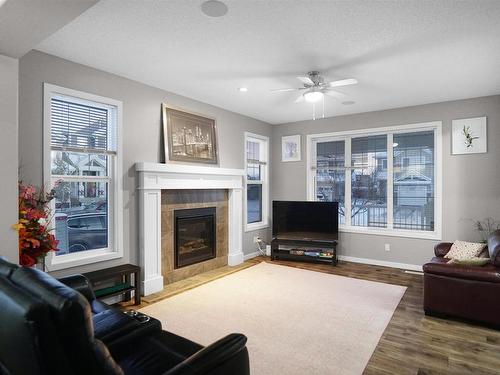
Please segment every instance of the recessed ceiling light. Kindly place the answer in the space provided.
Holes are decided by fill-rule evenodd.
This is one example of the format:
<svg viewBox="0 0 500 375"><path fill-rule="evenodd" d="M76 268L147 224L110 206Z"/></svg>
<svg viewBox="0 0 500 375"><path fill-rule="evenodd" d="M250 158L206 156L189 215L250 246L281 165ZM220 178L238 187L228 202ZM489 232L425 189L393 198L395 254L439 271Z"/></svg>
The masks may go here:
<svg viewBox="0 0 500 375"><path fill-rule="evenodd" d="M209 0L202 3L201 8L202 12L206 15L210 17L221 17L225 15L228 11L228 9L227 5L220 1L216 0Z"/></svg>
<svg viewBox="0 0 500 375"><path fill-rule="evenodd" d="M344 105L352 105L356 103L353 101L345 101L341 103Z"/></svg>
<svg viewBox="0 0 500 375"><path fill-rule="evenodd" d="M240 87L239 86L238 91L243 92L247 92L248 90L248 88L246 87Z"/></svg>

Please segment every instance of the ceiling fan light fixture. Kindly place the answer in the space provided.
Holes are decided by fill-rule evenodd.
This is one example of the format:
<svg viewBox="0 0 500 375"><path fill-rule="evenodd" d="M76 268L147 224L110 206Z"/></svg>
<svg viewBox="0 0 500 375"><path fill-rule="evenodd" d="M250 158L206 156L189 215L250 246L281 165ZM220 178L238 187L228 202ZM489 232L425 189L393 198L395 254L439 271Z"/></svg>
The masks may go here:
<svg viewBox="0 0 500 375"><path fill-rule="evenodd" d="M304 95L303 96L306 102L313 103L320 101L323 98L324 94L320 91L311 91L304 93Z"/></svg>

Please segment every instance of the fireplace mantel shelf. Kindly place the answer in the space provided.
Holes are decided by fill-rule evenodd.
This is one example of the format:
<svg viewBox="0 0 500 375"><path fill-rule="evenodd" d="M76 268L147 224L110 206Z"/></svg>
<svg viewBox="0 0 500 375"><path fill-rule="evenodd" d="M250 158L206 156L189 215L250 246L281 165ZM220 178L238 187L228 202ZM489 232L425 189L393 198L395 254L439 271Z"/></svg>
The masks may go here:
<svg viewBox="0 0 500 375"><path fill-rule="evenodd" d="M243 189L243 177L246 172L242 169L232 169L212 167L175 164L143 163L136 163L135 169L138 174L138 189L218 189Z"/></svg>
<svg viewBox="0 0 500 375"><path fill-rule="evenodd" d="M171 173L192 174L197 175L201 174L210 175L237 176L244 176L246 170L242 169L235 169L212 167L195 165L175 164L170 164L146 162L139 162L135 164L135 172L152 173Z"/></svg>
<svg viewBox="0 0 500 375"><path fill-rule="evenodd" d="M245 173L245 169L232 169L194 165L174 164L165 164L145 162L139 162L135 164L138 181L137 188L139 195L139 234L140 238L139 257L142 270L142 289L144 296L163 290L163 278L161 270L161 190L176 189L227 189L229 210L228 226L229 238L228 264L232 266L243 262L242 242L243 230L243 180Z"/></svg>

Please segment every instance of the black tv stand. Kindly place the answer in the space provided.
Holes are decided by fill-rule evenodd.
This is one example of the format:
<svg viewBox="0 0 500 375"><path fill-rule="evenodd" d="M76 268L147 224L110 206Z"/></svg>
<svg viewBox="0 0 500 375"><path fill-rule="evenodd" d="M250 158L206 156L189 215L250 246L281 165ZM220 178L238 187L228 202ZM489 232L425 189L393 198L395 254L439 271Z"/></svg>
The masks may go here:
<svg viewBox="0 0 500 375"><path fill-rule="evenodd" d="M324 263L336 265L338 261L336 248L338 241L330 235L325 235L313 233L297 232L275 236L271 243L271 260L293 260L307 262ZM326 254L332 254L328 257ZM319 255L314 255L316 253Z"/></svg>

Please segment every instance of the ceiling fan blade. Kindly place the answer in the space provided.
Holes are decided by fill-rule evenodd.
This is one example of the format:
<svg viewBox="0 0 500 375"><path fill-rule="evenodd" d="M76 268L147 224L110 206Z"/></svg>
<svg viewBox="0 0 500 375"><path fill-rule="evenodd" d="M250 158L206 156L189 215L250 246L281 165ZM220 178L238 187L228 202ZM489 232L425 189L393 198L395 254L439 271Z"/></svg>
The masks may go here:
<svg viewBox="0 0 500 375"><path fill-rule="evenodd" d="M293 102L296 103L300 103L304 101L304 98L302 94Z"/></svg>
<svg viewBox="0 0 500 375"><path fill-rule="evenodd" d="M326 95L333 97L337 99L342 99L346 97L346 95L340 92L332 90L325 90L324 93Z"/></svg>
<svg viewBox="0 0 500 375"><path fill-rule="evenodd" d="M350 85L357 84L358 82L356 79L352 78L348 79L346 79L329 82L329 86L332 87L337 87Z"/></svg>
<svg viewBox="0 0 500 375"><path fill-rule="evenodd" d="M298 76L297 79L298 79L303 83L309 85L314 85L314 83L309 77L303 76Z"/></svg>
<svg viewBox="0 0 500 375"><path fill-rule="evenodd" d="M283 88L281 89L273 89L269 91L274 92L286 92L298 90L294 88Z"/></svg>

